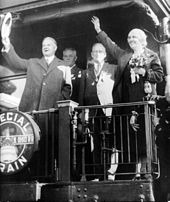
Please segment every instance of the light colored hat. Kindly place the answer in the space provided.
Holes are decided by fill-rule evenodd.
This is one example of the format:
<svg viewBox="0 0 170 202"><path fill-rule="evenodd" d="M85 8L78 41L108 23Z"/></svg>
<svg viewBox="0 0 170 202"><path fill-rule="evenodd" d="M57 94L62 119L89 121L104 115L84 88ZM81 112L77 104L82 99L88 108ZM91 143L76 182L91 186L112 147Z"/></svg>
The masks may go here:
<svg viewBox="0 0 170 202"><path fill-rule="evenodd" d="M10 12L8 12L4 17L3 21L2 19L1 32L1 37L4 38L9 37L11 31L12 21L12 16Z"/></svg>

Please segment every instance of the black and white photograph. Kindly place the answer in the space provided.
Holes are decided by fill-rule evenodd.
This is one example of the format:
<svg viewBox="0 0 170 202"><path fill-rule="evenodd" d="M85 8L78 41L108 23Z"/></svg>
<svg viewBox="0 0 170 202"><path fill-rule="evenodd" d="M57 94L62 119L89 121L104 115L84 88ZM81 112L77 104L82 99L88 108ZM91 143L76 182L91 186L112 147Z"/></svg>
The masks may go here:
<svg viewBox="0 0 170 202"><path fill-rule="evenodd" d="M170 202L170 0L0 0L0 202Z"/></svg>

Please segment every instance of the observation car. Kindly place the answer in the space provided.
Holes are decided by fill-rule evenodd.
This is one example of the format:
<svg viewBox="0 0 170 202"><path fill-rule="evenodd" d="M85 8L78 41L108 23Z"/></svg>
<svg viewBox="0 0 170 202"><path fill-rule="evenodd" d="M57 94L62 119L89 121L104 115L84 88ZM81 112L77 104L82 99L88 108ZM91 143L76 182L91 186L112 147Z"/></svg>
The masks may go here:
<svg viewBox="0 0 170 202"><path fill-rule="evenodd" d="M25 113L18 111L18 105L24 88L26 77L24 72L13 72L7 69L8 65L1 55L0 60L0 107L1 111L0 118L0 201L24 202L28 201L61 202L107 202L130 201L153 201L162 202L170 200L170 160L169 156L170 140L170 118L169 105L163 98L165 81L158 86L159 99L155 101L148 101L97 106L81 106L70 100L57 102L59 107ZM62 50L67 46L75 47L78 54L78 64L82 69L86 69L86 61L90 54L90 49L95 40L95 32L90 18L95 15L99 17L103 28L110 37L114 39L122 48L126 48L126 37L129 30L135 27L145 29L148 36L148 46L159 54L165 72L169 73L170 63L169 59L170 53L170 39L169 26L170 4L168 0L143 0L139 1L131 0L92 0L22 0L18 1L0 0L0 14L12 13L12 29L10 38L18 54L24 58L40 57L41 43L44 36L50 35L56 39L58 43L57 57L62 58ZM140 112L138 116L143 118L143 146L146 157L146 169L143 173L137 172L135 168L140 162L139 154L140 144L137 132L133 134L129 122L131 115L128 110L132 107ZM100 139L100 164L94 164L92 159L93 145L92 137L96 122L98 123L98 135ZM150 6L160 21L160 27L155 27L153 20L147 14L145 5ZM90 110L100 110L106 111L110 108L114 113L110 116L91 116ZM95 181L96 171L100 166L101 170L99 174L101 180ZM111 179L107 176L110 169L115 170ZM110 55L108 55L108 61L115 64ZM138 173L141 177L136 179ZM111 146L109 141L114 142Z"/></svg>

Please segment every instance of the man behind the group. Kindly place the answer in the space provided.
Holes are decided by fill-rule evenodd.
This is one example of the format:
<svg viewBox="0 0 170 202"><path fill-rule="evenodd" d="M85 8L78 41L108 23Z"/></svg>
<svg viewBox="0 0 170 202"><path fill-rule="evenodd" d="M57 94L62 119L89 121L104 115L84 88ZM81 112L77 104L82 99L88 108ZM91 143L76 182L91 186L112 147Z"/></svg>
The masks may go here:
<svg viewBox="0 0 170 202"><path fill-rule="evenodd" d="M81 77L82 71L76 64L77 58L77 51L73 48L65 48L63 51L63 59L66 65L70 67L71 71L71 79L73 88L72 92L71 99L72 100L78 103L79 97L79 89Z"/></svg>

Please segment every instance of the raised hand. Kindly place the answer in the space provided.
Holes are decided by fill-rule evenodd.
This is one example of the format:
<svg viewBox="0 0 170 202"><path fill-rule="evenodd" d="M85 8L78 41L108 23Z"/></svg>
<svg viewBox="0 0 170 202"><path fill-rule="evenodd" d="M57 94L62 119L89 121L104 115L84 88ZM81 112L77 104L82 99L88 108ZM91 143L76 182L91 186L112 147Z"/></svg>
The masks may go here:
<svg viewBox="0 0 170 202"><path fill-rule="evenodd" d="M10 48L10 41L9 37L3 37L2 39L2 43L4 47L4 50L8 52L8 51Z"/></svg>
<svg viewBox="0 0 170 202"><path fill-rule="evenodd" d="M145 7L147 15L152 18L153 21L156 26L159 26L159 21L157 17L150 7L147 5L145 6L147 7Z"/></svg>
<svg viewBox="0 0 170 202"><path fill-rule="evenodd" d="M94 25L94 27L97 33L99 33L101 31L99 18L95 16L93 16L91 20L91 21Z"/></svg>

